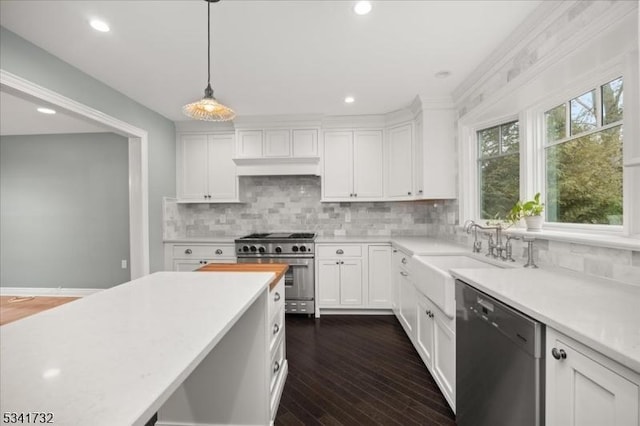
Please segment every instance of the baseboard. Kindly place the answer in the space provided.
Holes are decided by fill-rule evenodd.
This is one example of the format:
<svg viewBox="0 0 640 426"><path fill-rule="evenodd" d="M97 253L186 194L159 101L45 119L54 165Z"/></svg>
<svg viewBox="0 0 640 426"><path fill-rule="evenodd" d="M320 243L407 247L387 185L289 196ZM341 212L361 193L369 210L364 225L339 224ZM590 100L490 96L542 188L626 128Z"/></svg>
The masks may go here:
<svg viewBox="0 0 640 426"><path fill-rule="evenodd" d="M105 289L87 288L39 288L17 287L0 287L0 296L38 296L57 297L84 297L101 291Z"/></svg>

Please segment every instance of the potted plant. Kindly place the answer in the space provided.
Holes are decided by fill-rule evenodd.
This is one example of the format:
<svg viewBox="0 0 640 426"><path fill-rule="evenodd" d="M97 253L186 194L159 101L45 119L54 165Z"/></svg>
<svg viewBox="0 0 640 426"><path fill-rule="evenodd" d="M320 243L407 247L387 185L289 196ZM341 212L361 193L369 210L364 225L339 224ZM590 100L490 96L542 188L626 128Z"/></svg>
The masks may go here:
<svg viewBox="0 0 640 426"><path fill-rule="evenodd" d="M541 231L542 229L543 218L542 213L544 210L544 203L539 202L541 194L537 193L532 200L523 202L519 200L514 205L508 214L507 219L514 224L519 222L523 217L526 223L528 231Z"/></svg>

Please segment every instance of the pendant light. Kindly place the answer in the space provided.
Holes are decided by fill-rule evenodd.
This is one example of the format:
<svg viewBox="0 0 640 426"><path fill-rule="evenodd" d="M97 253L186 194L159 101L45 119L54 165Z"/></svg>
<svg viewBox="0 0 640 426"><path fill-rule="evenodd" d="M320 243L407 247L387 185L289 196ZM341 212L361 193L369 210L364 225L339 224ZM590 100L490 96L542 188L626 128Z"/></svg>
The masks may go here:
<svg viewBox="0 0 640 426"><path fill-rule="evenodd" d="M207 8L208 14L208 76L208 83L205 92L205 96L199 101L185 105L182 109L184 114L193 119L209 121L231 121L235 116L235 112L228 107L218 102L213 95L213 90L210 83L211 75L211 52L210 8L211 3L219 2L219 0L205 0L208 4Z"/></svg>

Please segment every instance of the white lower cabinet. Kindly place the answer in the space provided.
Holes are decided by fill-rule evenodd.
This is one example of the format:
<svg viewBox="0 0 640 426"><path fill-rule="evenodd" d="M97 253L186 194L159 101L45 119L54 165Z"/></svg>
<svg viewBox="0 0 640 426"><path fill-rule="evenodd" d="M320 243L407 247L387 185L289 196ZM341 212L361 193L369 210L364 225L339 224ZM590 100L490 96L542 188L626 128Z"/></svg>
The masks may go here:
<svg viewBox="0 0 640 426"><path fill-rule="evenodd" d="M391 304L391 246L387 245L370 245L368 249L368 298L367 305L371 307L390 308Z"/></svg>
<svg viewBox="0 0 640 426"><path fill-rule="evenodd" d="M547 327L546 338L546 426L640 426L640 399L639 395L640 381L640 374L634 372L551 328Z"/></svg>
<svg viewBox="0 0 640 426"><path fill-rule="evenodd" d="M318 292L318 314L320 309L387 309L391 307L390 297L391 293L391 248L389 244L326 244L318 243L316 247L316 280Z"/></svg>
<svg viewBox="0 0 640 426"><path fill-rule="evenodd" d="M209 263L236 263L237 259L235 255L235 247L233 243L220 243L216 244L198 243L165 243L164 248L165 270L172 271L185 272L194 271Z"/></svg>
<svg viewBox="0 0 640 426"><path fill-rule="evenodd" d="M394 312L405 331L454 412L455 412L455 373L456 351L455 320L447 316L435 303L419 290L414 283L424 278L414 274L411 265L412 260L410 256L398 249L393 249L393 284L392 288Z"/></svg>
<svg viewBox="0 0 640 426"><path fill-rule="evenodd" d="M319 260L318 265L319 287L319 301L320 307L328 307L361 306L363 301L363 282L362 259L353 259L335 258L327 260Z"/></svg>

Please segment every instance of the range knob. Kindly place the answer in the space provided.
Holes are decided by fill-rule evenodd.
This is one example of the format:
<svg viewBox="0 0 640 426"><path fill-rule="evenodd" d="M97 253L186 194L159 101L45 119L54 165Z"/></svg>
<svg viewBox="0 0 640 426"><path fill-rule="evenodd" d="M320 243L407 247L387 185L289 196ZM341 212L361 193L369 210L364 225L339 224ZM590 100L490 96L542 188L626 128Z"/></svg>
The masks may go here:
<svg viewBox="0 0 640 426"><path fill-rule="evenodd" d="M257 247L254 245L253 244L250 248L251 252L255 253L257 251Z"/></svg>
<svg viewBox="0 0 640 426"><path fill-rule="evenodd" d="M242 251L244 252L248 252L249 251L249 247L245 245L245 246L242 247Z"/></svg>
<svg viewBox="0 0 640 426"><path fill-rule="evenodd" d="M282 248L279 246L275 248L275 252L278 253L282 253Z"/></svg>
<svg viewBox="0 0 640 426"><path fill-rule="evenodd" d="M294 246L296 245L292 246L292 251L294 252L298 252L299 248L298 250L298 246Z"/></svg>
<svg viewBox="0 0 640 426"><path fill-rule="evenodd" d="M265 253L265 247L262 246L258 248L259 253Z"/></svg>
<svg viewBox="0 0 640 426"><path fill-rule="evenodd" d="M306 252L306 250L307 250L305 246L300 246L300 251L302 252Z"/></svg>

